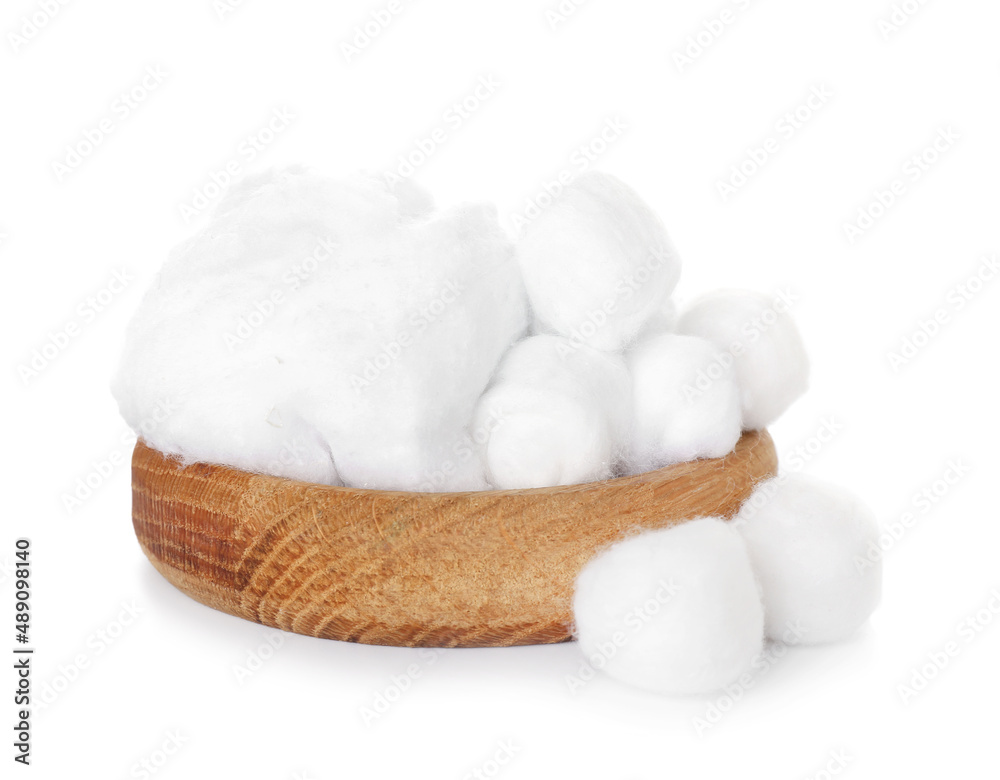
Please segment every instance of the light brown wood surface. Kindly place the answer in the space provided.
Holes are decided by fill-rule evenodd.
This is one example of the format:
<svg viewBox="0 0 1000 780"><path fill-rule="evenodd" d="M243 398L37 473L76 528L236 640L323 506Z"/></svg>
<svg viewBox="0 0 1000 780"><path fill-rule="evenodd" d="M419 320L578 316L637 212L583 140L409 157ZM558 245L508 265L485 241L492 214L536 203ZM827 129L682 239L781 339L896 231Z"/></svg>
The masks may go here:
<svg viewBox="0 0 1000 780"><path fill-rule="evenodd" d="M776 473L777 457L769 434L750 431L727 458L683 463L639 475L584 485L526 490L442 494L377 491L310 484L213 465L195 464L185 468L139 441L132 462L133 524L142 549L159 572L183 592L206 605L265 625L312 636L374 644L416 646L502 646L559 642L572 638L572 586L579 571L598 550L635 530L658 528L704 515L733 516L758 481Z"/></svg>

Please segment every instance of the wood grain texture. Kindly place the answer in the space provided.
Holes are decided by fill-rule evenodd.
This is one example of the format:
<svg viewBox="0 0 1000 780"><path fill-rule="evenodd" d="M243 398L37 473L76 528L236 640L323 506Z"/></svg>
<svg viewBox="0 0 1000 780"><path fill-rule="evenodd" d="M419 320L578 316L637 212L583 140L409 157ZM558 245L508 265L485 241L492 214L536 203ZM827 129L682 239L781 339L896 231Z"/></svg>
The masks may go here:
<svg viewBox="0 0 1000 780"><path fill-rule="evenodd" d="M611 481L563 487L470 493L409 493L322 486L199 463L185 468L139 441L132 462L133 524L142 549L159 572L183 592L206 605L272 627L318 637L374 644L413 646L502 646L559 642L572 638L572 586L581 568L601 548L635 530L657 528L705 515L733 516L758 481L774 475L778 462L770 436L765 431L745 433L735 450L724 459L696 461Z"/></svg>

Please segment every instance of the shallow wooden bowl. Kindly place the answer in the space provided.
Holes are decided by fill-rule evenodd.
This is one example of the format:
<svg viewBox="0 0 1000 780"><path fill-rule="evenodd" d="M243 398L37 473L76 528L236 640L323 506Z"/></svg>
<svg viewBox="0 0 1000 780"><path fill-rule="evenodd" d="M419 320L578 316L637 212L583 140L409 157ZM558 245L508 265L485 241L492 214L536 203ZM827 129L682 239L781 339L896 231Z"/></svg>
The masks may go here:
<svg viewBox="0 0 1000 780"><path fill-rule="evenodd" d="M200 463L185 467L139 441L132 460L133 524L142 549L159 572L184 593L209 606L265 625L312 636L374 644L412 646L503 646L560 642L572 638L572 586L581 568L601 548L638 528L658 528L703 515L733 516L758 481L774 475L778 463L771 437L764 431L746 433L727 458L689 462L638 475L597 483L540 489L467 493L409 493L322 486Z"/></svg>

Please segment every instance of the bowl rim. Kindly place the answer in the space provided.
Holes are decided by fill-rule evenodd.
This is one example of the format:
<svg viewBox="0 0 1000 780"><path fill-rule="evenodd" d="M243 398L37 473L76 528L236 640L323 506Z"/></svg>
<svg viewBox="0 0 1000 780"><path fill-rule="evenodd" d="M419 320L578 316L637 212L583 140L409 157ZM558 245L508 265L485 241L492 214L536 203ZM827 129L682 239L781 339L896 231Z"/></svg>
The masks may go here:
<svg viewBox="0 0 1000 780"><path fill-rule="evenodd" d="M725 455L717 458L702 458L672 463L642 472L588 482L530 488L493 489L473 491L409 491L394 489L389 490L319 483L244 469L230 465L198 461L185 461L177 454L165 452L149 445L141 436L137 439L135 447L148 450L177 465L178 470L197 469L209 472L213 475L223 472L234 472L259 479L272 480L283 485L297 484L314 489L347 495L389 497L394 496L411 500L416 496L427 500L478 497L498 498L508 495L524 496L587 492L613 486L622 487L670 481L712 464L724 469L727 461L748 456L759 446L774 445L767 429L743 430L736 446Z"/></svg>

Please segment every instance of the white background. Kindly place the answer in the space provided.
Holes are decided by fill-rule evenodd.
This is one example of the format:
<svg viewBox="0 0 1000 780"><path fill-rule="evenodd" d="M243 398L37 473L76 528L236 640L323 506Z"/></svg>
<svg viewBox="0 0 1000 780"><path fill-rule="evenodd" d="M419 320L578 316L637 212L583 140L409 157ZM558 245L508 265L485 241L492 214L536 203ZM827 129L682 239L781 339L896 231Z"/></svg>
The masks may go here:
<svg viewBox="0 0 1000 780"><path fill-rule="evenodd" d="M990 613L991 590L1000 587L996 488L998 281L984 283L959 309L957 288L999 253L1000 6L989 0L908 2L905 23L890 31L891 1L710 0L680 3L590 0L553 28L547 3L404 1L385 29L349 61L342 46L382 3L249 0L223 16L212 1L67 3L46 21L41 0L10 0L0 13L1 257L7 292L3 309L5 469L0 645L13 644L13 544L18 535L32 538L35 694L60 690L46 708L33 714L33 766L14 773L47 778L145 776L141 766L177 733L181 747L149 776L172 778L462 777L486 764L506 739L518 748L502 778L819 778L834 750L850 755L843 777L995 777L1000 614ZM426 651L351 645L291 635L243 684L236 671L276 632L202 607L167 585L144 559L131 529L127 434L107 389L126 323L170 247L205 223L180 211L232 159L245 171L295 161L333 172L389 168L438 126L448 135L415 174L445 204L472 198L497 200L506 222L573 160L610 119L628 127L594 163L631 183L663 216L686 263L681 298L721 285L794 290L798 318L814 361L813 388L772 431L787 466L829 417L843 429L804 462L805 471L847 484L871 503L886 530L904 529L887 543L884 599L869 628L849 644L789 651L706 732L695 727L720 697L662 698L599 679L573 694L565 681L581 662L576 645L445 652L428 665ZM843 229L897 178L907 189L853 244ZM726 200L717 185L770 137L781 147ZM931 655L954 640L959 652L914 699L899 692ZM252 162L239 148L279 108L296 117ZM948 322L896 371L888 357L941 308ZM420 673L385 714L366 725L363 712L416 662ZM500 87L459 125L444 118L486 76ZM789 137L781 118L805 101L814 86L833 95ZM23 375L34 353L74 323L79 333L34 376ZM913 162L944 128L960 137L916 178ZM106 118L112 131L77 165L66 154ZM971 470L927 504L916 495L935 486L954 458ZM127 112L120 98L159 65L163 81ZM118 270L133 278L99 313L89 305ZM79 506L66 507L80 481L102 470L110 474ZM688 43L726 9L728 22L700 53ZM10 767L14 704L3 694L4 762ZM24 18L46 22L28 41ZM139 616L122 625L122 604L133 605Z"/></svg>

